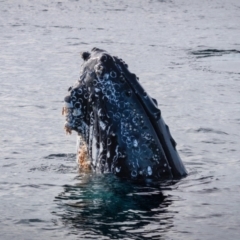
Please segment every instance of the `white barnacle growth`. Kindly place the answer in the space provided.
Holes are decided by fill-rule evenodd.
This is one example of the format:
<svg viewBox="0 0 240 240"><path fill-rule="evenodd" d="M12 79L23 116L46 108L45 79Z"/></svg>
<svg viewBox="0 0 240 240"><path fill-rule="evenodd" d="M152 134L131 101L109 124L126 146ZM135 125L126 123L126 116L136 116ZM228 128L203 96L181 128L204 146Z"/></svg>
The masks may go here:
<svg viewBox="0 0 240 240"><path fill-rule="evenodd" d="M116 72L112 71L111 70L110 75L112 78L116 78L117 75Z"/></svg>
<svg viewBox="0 0 240 240"><path fill-rule="evenodd" d="M73 116L80 116L81 114L81 110L79 109L74 109L72 113Z"/></svg>
<svg viewBox="0 0 240 240"><path fill-rule="evenodd" d="M138 146L138 142L135 138L133 141L133 146L136 147Z"/></svg>
<svg viewBox="0 0 240 240"><path fill-rule="evenodd" d="M149 166L148 165L147 172L150 177L152 174L152 168Z"/></svg>
<svg viewBox="0 0 240 240"><path fill-rule="evenodd" d="M109 77L109 74L107 73L105 73L103 77L106 81Z"/></svg>
<svg viewBox="0 0 240 240"><path fill-rule="evenodd" d="M95 92L97 93L101 91L100 90L99 88L95 88Z"/></svg>
<svg viewBox="0 0 240 240"><path fill-rule="evenodd" d="M133 170L131 173L132 178L133 177L136 177L137 175L137 171Z"/></svg>

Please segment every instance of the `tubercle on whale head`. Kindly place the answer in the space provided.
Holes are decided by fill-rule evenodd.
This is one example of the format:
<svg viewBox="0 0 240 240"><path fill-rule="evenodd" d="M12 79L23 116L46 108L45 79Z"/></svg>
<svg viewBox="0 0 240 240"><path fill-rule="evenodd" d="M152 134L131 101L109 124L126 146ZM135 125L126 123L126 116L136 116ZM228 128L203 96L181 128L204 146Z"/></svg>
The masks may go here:
<svg viewBox="0 0 240 240"><path fill-rule="evenodd" d="M90 58L90 53L88 52L82 52L81 55L83 60L86 61Z"/></svg>
<svg viewBox="0 0 240 240"><path fill-rule="evenodd" d="M81 52L81 56L84 61L86 61L90 59L93 55L100 54L102 55L100 59L100 61L105 62L107 59L107 57L111 57L106 51L95 47L95 48L92 49L91 52L85 51ZM106 54L103 54L104 53Z"/></svg>

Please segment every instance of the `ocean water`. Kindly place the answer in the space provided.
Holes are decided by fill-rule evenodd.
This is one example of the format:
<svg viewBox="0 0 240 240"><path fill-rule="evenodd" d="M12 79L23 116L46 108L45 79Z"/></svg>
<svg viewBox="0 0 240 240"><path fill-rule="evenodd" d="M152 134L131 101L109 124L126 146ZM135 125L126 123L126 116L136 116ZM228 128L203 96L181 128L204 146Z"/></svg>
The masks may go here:
<svg viewBox="0 0 240 240"><path fill-rule="evenodd" d="M67 239L238 239L240 220L240 110L240 2L235 0L197 1L177 0L90 1L86 0L46 1L23 0L25 1L0 1L0 105L1 109L0 122L0 240ZM187 177L178 181L139 184L117 178L111 175L83 175L79 173L75 160L76 135L66 136L63 129L64 119L61 115L63 99L68 89L78 78L81 63L80 52L92 49L94 47L102 48L122 58L129 65L129 69L139 77L142 84L151 96L157 99L164 118L170 128L180 154L189 173Z"/></svg>

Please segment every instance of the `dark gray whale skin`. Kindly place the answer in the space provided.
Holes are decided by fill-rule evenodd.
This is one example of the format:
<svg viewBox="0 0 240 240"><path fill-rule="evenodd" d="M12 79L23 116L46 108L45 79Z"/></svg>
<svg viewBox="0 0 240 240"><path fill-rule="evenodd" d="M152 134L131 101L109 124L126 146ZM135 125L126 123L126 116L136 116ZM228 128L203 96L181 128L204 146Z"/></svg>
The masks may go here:
<svg viewBox="0 0 240 240"><path fill-rule="evenodd" d="M83 52L82 57L84 61L81 70L80 80L74 86L69 88L69 95L65 97L65 105L64 110L66 118L65 128L69 131L74 130L78 133L79 139L78 144L79 152L84 145L86 152L85 157L88 161L91 169L98 172L105 173L110 172L120 177L136 179L144 179L148 178L157 179L165 179L180 178L188 174L176 149L176 143L172 137L168 127L164 122L156 101L149 96L140 84L136 75L130 72L126 63L117 57L111 55L105 51L94 47L91 52Z"/></svg>

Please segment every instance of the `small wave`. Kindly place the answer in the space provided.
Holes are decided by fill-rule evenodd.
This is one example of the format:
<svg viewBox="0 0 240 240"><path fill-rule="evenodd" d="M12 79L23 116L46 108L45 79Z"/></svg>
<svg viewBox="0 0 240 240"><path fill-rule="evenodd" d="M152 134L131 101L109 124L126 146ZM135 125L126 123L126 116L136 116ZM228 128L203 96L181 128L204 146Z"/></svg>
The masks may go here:
<svg viewBox="0 0 240 240"><path fill-rule="evenodd" d="M75 154L69 154L60 153L56 154L51 154L43 158L48 159L63 158L74 158L75 156Z"/></svg>
<svg viewBox="0 0 240 240"><path fill-rule="evenodd" d="M191 59L191 61L190 65L191 65L197 70L198 70L221 74L221 73L234 74L240 74L239 70L240 56L240 51L235 49L226 50L212 49L204 49L206 50L202 50L190 51L190 54L194 56L195 60ZM208 58L211 57L211 61L210 62Z"/></svg>
<svg viewBox="0 0 240 240"><path fill-rule="evenodd" d="M213 144L226 144L226 141L224 141L217 139L211 139L213 140L209 140L205 141L207 140L201 141L202 143Z"/></svg>
<svg viewBox="0 0 240 240"><path fill-rule="evenodd" d="M209 133L213 133L223 135L229 135L229 134L220 130L218 130L210 128L206 128L200 127L200 128L193 130L195 129L191 129L190 131L197 132Z"/></svg>
<svg viewBox="0 0 240 240"><path fill-rule="evenodd" d="M71 163L74 163L76 158L76 154L69 154L61 153L57 153L55 154L51 154L47 156L44 157L44 159L52 160L47 162L49 163L47 164L43 164L33 167L28 171L32 172L36 171L49 172L66 173L75 172L76 170L76 165ZM60 158L61 160L59 161L58 159ZM56 162L57 160L57 164ZM69 166L68 164L69 162Z"/></svg>
<svg viewBox="0 0 240 240"><path fill-rule="evenodd" d="M19 24L13 24L10 26L15 27L21 27L23 25Z"/></svg>
<svg viewBox="0 0 240 240"><path fill-rule="evenodd" d="M33 167L28 171L33 172L37 171L46 172L53 172L65 174L63 173L69 173L76 172L76 168L75 164L74 166L68 166L63 164L59 164L43 165L43 164L40 166Z"/></svg>
<svg viewBox="0 0 240 240"><path fill-rule="evenodd" d="M213 182L214 180L214 176L210 175L211 176L200 176L199 178L195 178L189 179L189 178L182 182L182 185L184 185L184 188L193 188L191 187L195 188L192 190L196 191L197 187L197 186L202 185L207 185ZM196 175L198 173L196 172L188 175L191 176L192 176L192 177Z"/></svg>
<svg viewBox="0 0 240 240"><path fill-rule="evenodd" d="M15 223L18 224L25 224L36 223L45 222L45 221L37 218L35 219L22 219Z"/></svg>
<svg viewBox="0 0 240 240"><path fill-rule="evenodd" d="M45 26L37 25L32 25L36 28L47 28Z"/></svg>
<svg viewBox="0 0 240 240"><path fill-rule="evenodd" d="M125 7L124 9L107 9L107 11L116 11L117 12L122 11L126 11Z"/></svg>
<svg viewBox="0 0 240 240"><path fill-rule="evenodd" d="M24 185L21 185L21 188L37 188L35 189L41 188L41 186L36 184L28 184Z"/></svg>
<svg viewBox="0 0 240 240"><path fill-rule="evenodd" d="M13 151L12 154L21 154L19 152Z"/></svg>
<svg viewBox="0 0 240 240"><path fill-rule="evenodd" d="M190 147L184 147L186 148L179 149L179 152L183 153L185 156L193 156L193 153Z"/></svg>
<svg viewBox="0 0 240 240"><path fill-rule="evenodd" d="M28 107L32 107L41 108L39 109L47 108L45 106L41 105L18 105L15 107L22 108Z"/></svg>
<svg viewBox="0 0 240 240"><path fill-rule="evenodd" d="M28 188L43 189L48 189L50 187L54 187L59 185L53 184L26 184L24 185L20 185L20 188Z"/></svg>
<svg viewBox="0 0 240 240"><path fill-rule="evenodd" d="M215 187L211 188L207 188L195 191L198 193L208 194L218 192L221 190L218 188Z"/></svg>
<svg viewBox="0 0 240 240"><path fill-rule="evenodd" d="M17 163L9 163L11 164L6 164L1 167L12 167L17 165ZM5 159L7 159L6 157Z"/></svg>
<svg viewBox="0 0 240 240"><path fill-rule="evenodd" d="M56 26L50 26L54 28L68 29L72 29L73 27L67 25L65 26L60 26L54 25Z"/></svg>
<svg viewBox="0 0 240 240"><path fill-rule="evenodd" d="M203 58L217 56L222 56L228 54L240 54L240 51L235 49L230 50L226 50L210 49L204 49L206 50L202 50L192 51L190 52L191 54L196 56L198 58Z"/></svg>

